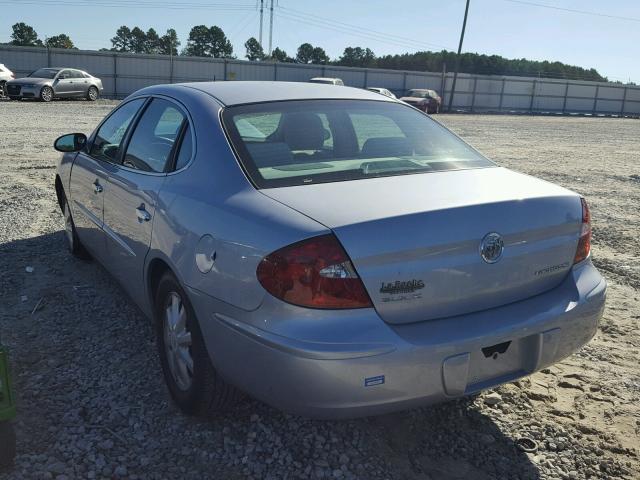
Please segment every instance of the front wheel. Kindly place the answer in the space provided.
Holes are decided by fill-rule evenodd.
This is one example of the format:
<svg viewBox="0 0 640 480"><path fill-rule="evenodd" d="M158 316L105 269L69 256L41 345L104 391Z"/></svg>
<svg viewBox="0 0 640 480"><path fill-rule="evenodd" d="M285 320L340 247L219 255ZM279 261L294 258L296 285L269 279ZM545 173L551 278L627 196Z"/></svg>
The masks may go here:
<svg viewBox="0 0 640 480"><path fill-rule="evenodd" d="M8 94L7 91L6 83L7 82L4 81L0 82L0 98L6 98Z"/></svg>
<svg viewBox="0 0 640 480"><path fill-rule="evenodd" d="M98 99L99 95L98 89L94 86L91 86L88 90L86 98L90 101L95 101Z"/></svg>
<svg viewBox="0 0 640 480"><path fill-rule="evenodd" d="M40 93L40 97L41 101L45 102L49 102L53 99L54 93L52 88L48 86L44 86L41 90Z"/></svg>
<svg viewBox="0 0 640 480"><path fill-rule="evenodd" d="M16 453L16 436L12 424L6 421L0 422L0 471L13 466Z"/></svg>
<svg viewBox="0 0 640 480"><path fill-rule="evenodd" d="M206 416L231 406L237 402L241 395L237 389L223 380L212 365L195 313L177 279L168 271L160 279L155 298L155 318L159 355L164 376L172 398L183 412L192 415Z"/></svg>
<svg viewBox="0 0 640 480"><path fill-rule="evenodd" d="M70 253L78 258L87 259L89 256L83 245L80 242L68 202L65 197L63 200L63 212L65 227L65 236Z"/></svg>

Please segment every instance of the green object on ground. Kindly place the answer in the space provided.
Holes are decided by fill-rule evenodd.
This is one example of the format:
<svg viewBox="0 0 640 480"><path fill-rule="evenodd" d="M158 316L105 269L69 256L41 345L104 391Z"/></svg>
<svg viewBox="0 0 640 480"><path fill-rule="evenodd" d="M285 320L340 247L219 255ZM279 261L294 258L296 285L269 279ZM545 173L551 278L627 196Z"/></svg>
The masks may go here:
<svg viewBox="0 0 640 480"><path fill-rule="evenodd" d="M8 357L6 349L0 345L0 422L9 420L15 417L16 412L14 399L11 384L8 365Z"/></svg>

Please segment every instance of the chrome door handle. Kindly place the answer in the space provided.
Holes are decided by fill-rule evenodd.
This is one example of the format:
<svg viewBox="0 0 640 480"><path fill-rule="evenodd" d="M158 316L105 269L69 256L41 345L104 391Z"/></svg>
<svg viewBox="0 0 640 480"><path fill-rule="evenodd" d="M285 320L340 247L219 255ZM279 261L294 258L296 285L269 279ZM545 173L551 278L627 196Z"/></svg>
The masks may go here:
<svg viewBox="0 0 640 480"><path fill-rule="evenodd" d="M137 218L139 222L140 223L151 220L151 214L145 209L145 205L141 204L136 210Z"/></svg>
<svg viewBox="0 0 640 480"><path fill-rule="evenodd" d="M94 187L94 193L96 194L101 193L103 192L103 188L100 184L97 178L93 183Z"/></svg>

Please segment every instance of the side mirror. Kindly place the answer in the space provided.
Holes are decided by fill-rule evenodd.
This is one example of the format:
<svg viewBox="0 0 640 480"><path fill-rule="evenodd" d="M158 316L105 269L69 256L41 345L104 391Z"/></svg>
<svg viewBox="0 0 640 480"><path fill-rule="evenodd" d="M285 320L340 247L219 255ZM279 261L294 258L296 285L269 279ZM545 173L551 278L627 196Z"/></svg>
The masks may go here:
<svg viewBox="0 0 640 480"><path fill-rule="evenodd" d="M54 143L54 147L57 151L65 153L72 152L77 152L85 148L86 143L87 139L86 135L82 133L74 133L70 134L64 135L56 139Z"/></svg>

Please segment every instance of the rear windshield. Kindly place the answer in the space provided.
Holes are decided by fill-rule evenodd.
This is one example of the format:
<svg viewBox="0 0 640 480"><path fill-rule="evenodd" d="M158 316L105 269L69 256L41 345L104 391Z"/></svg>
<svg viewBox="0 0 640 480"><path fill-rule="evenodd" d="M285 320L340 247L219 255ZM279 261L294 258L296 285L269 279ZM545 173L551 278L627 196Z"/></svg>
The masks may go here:
<svg viewBox="0 0 640 480"><path fill-rule="evenodd" d="M493 164L428 116L408 106L394 102L347 100L308 100L264 103L225 108L222 121L244 168L257 188L266 188L363 179L375 177L423 173L450 170L489 167Z"/></svg>

